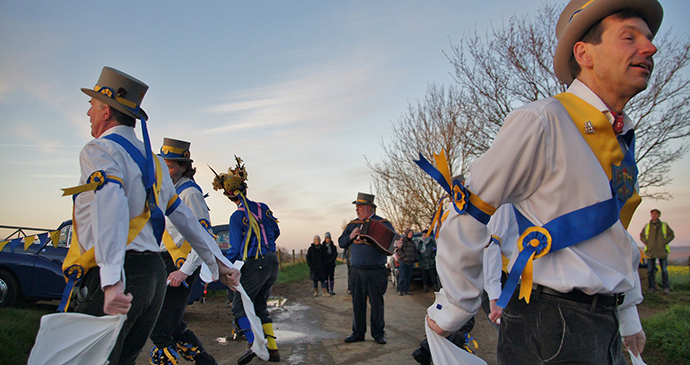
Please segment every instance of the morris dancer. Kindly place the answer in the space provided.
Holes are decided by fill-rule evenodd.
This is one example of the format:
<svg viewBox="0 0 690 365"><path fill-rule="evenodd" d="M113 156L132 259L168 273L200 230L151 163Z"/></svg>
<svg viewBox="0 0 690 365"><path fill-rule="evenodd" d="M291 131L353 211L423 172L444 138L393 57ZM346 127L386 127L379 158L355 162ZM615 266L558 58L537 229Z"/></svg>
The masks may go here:
<svg viewBox="0 0 690 365"><path fill-rule="evenodd" d="M278 221L265 203L259 203L248 200L247 195L247 173L241 159L236 157L236 169L229 169L227 174L216 174L213 183L214 190L223 190L223 194L239 207L230 217L229 226L229 249L226 257L232 262L239 260L244 261L240 283L254 304L254 310L261 321L263 330L267 338L269 357L268 362L280 362L280 356L272 323L267 307L267 301L270 295L272 287L278 277L279 263L276 253L276 240L280 234ZM251 348L255 339L240 296L237 292L233 300L232 310L237 324L243 332L249 343L244 353L238 358L238 364L248 364L256 355Z"/></svg>
<svg viewBox="0 0 690 365"><path fill-rule="evenodd" d="M73 241L64 266L68 273L81 273L88 270L82 280L76 312L100 316L107 314L128 314L109 359L111 364L134 364L155 323L165 295L167 274L159 250L160 241L165 227L164 213L184 236L211 270L213 277L234 288L239 280L239 271L229 266L212 237L202 227L192 212L178 197L165 165L160 159L152 154L146 126L147 115L139 106L149 86L132 77L112 68L104 67L95 89L81 88L83 92L91 97L89 112L93 140L87 143L80 153L81 178L79 187L66 190L65 194L74 194L74 230ZM137 118L142 122L143 142L137 139L134 129Z"/></svg>
<svg viewBox="0 0 690 365"><path fill-rule="evenodd" d="M485 225L497 207L506 202L513 203L521 234L507 283L498 305L505 307L501 318L498 351L498 364L533 364L545 362L603 364L624 364L621 341L636 355L644 350L645 336L635 307L642 299L637 271L640 255L639 249L626 229L640 198L635 190L637 170L634 158L634 133L631 120L622 111L631 98L646 88L654 65L652 57L658 49L651 43L662 21L663 9L657 0L572 0L563 10L556 27L558 42L554 59L555 74L560 81L569 85L567 92L528 104L510 113L490 149L470 165L471 174L466 187L449 181L445 187L454 194L455 209L451 209L440 230L437 261L443 288L428 311L428 325L439 335L448 335L472 317L479 306L482 287L482 252L491 235Z"/></svg>
<svg viewBox="0 0 690 365"><path fill-rule="evenodd" d="M191 290L199 276L202 262L200 258L170 221L166 218L166 229L160 251L167 269L169 283L159 317L150 337L155 346L151 351L151 364L167 365L177 363L180 356L199 365L213 365L217 363L213 357L205 351L199 339L186 325L183 318ZM201 225L212 235L209 210L204 200L203 192L193 179L196 169L192 165L193 161L190 157L189 142L169 138L165 138L160 153L168 167L168 171L180 199L191 209Z"/></svg>
<svg viewBox="0 0 690 365"><path fill-rule="evenodd" d="M392 223L375 214L374 194L358 193L357 200L352 202L355 206L358 219L350 221L338 240L340 248L349 248L351 261L350 272L348 276L349 282L352 292L353 316L352 334L343 340L347 343L364 341L366 330L367 297L371 306L371 334L377 344L386 344L384 312L384 295L387 289L388 275L385 265L387 259L385 254L374 246L360 237L360 227L365 219L380 220L394 232Z"/></svg>

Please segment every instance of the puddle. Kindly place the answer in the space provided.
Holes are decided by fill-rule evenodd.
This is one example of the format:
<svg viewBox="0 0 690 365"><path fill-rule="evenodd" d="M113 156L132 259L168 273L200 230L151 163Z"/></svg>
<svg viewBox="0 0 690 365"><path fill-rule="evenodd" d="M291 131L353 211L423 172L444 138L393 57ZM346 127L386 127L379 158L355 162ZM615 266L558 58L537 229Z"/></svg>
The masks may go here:
<svg viewBox="0 0 690 365"><path fill-rule="evenodd" d="M291 302L277 307L271 310L271 316L273 320L274 329L279 342L286 343L316 343L326 339L336 338L338 334L321 329L321 324L318 317L315 313L316 309L306 305L296 302Z"/></svg>
<svg viewBox="0 0 690 365"><path fill-rule="evenodd" d="M280 307L284 305L287 301L287 298L281 297L270 297L267 302L267 306L270 307Z"/></svg>

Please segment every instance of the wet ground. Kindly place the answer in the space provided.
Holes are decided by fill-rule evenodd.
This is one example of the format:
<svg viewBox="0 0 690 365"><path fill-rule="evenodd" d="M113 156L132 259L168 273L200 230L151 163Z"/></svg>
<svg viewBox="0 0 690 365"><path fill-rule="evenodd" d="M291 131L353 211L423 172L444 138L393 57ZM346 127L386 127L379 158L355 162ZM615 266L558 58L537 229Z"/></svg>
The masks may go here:
<svg viewBox="0 0 690 365"><path fill-rule="evenodd" d="M336 295L331 297L312 297L311 281L281 285L274 287L274 294L286 299L282 305L274 307L271 311L281 357L281 363L294 364L390 364L401 365L418 363L410 356L424 336L423 322L427 307L435 300L432 293L423 293L418 282L412 285L414 296L398 296L391 283L385 296L385 312L387 345L376 344L368 333L365 342L347 344L342 341L351 333L352 317L351 298L346 292L346 267L340 264L336 269ZM203 342L205 347L221 365L235 364L247 342L232 340L232 314L226 298L217 296L209 298L205 303L196 303L188 307L186 318L190 327ZM478 316L473 334L479 345L476 353L491 365L496 364L496 333L486 319ZM137 365L148 365L149 351L153 345L149 342L137 360ZM262 363L256 357L250 364ZM180 364L192 364L181 359Z"/></svg>

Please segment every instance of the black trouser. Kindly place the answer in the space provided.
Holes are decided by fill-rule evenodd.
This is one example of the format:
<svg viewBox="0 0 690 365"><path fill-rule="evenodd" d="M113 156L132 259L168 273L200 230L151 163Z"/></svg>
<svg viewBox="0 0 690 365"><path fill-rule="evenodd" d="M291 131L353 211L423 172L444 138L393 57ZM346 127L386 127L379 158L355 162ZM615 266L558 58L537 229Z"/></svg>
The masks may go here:
<svg viewBox="0 0 690 365"><path fill-rule="evenodd" d="M110 364L124 364L133 365L146 342L155 324L165 296L166 286L166 274L165 265L158 252L152 252L140 253L132 251L126 251L124 265L126 286L125 293L131 293L133 297L130 310L118 337L117 341L109 357ZM89 270L80 286L80 295L75 312L88 314L96 316L103 316L104 293L101 289L100 271L98 267Z"/></svg>
<svg viewBox="0 0 690 365"><path fill-rule="evenodd" d="M199 277L200 268L198 268L184 281L189 285L186 287L182 284L177 287L168 286L166 292L164 302L161 309L160 314L150 336L153 343L160 349L176 344L185 330L190 331L186 329L186 324L183 319L187 303L192 287ZM168 275L173 272L178 271L172 259L170 254L166 251L161 254L165 263ZM197 346L203 351L200 341L192 344ZM192 337L196 340L196 335ZM191 337L189 333L187 336Z"/></svg>
<svg viewBox="0 0 690 365"><path fill-rule="evenodd" d="M436 268L432 267L428 269L421 269L421 270L424 288L432 286L436 288L438 288L438 282Z"/></svg>
<svg viewBox="0 0 690 365"><path fill-rule="evenodd" d="M247 258L241 270L240 283L253 303L256 314L261 320L262 323L272 323L267 307L267 301L271 293L272 286L278 277L279 263L277 256L274 252L267 252L264 256L257 259L253 258ZM234 296L232 310L236 319L246 316L241 299L241 296L237 291Z"/></svg>
<svg viewBox="0 0 690 365"><path fill-rule="evenodd" d="M368 297L371 307L371 333L372 337L376 338L384 335L385 320L384 319L384 295L388 286L388 275L386 267L370 268L363 268L351 266L350 271L350 275L349 279L352 290L353 316L353 323L352 330L353 334L363 337L366 332L366 303Z"/></svg>

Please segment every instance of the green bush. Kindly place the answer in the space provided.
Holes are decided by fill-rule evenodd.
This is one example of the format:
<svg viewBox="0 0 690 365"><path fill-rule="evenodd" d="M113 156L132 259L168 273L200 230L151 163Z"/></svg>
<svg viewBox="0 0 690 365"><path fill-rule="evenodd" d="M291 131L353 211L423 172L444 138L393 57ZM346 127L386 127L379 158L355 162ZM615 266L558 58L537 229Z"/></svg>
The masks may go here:
<svg viewBox="0 0 690 365"><path fill-rule="evenodd" d="M44 311L31 309L7 308L0 308L0 344L0 364L9 365L13 365L26 364L37 333L40 325L40 317L48 312Z"/></svg>
<svg viewBox="0 0 690 365"><path fill-rule="evenodd" d="M679 364L690 364L690 327L690 305L678 304L673 306L667 311L656 315L646 320L642 321L647 337L647 341L644 352L644 358L647 363L652 364L666 365Z"/></svg>

